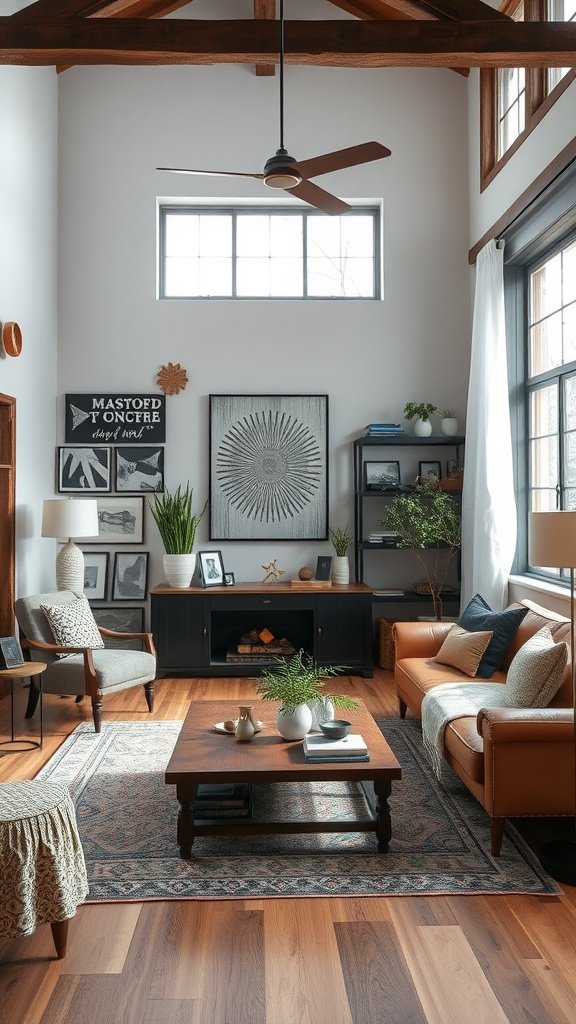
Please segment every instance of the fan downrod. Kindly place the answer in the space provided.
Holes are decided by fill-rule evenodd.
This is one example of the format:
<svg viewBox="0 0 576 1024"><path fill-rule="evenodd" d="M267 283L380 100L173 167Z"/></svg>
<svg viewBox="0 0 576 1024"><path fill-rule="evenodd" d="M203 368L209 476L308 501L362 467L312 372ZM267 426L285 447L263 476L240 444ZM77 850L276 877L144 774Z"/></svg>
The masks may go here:
<svg viewBox="0 0 576 1024"><path fill-rule="evenodd" d="M290 189L295 187L303 181L302 176L295 167L290 165L295 163L294 158L290 156L284 147L280 147L276 152L274 156L268 159L264 167L263 174L263 178L264 182L268 187L282 189Z"/></svg>

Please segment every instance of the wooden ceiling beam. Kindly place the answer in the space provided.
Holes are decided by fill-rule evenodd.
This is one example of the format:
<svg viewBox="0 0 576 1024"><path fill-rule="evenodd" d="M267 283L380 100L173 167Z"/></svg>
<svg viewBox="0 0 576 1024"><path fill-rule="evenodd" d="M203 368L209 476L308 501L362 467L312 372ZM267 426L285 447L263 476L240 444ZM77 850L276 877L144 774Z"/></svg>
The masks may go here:
<svg viewBox="0 0 576 1024"><path fill-rule="evenodd" d="M479 0L385 0L329 0L333 5L359 18L369 20L377 20L402 17L419 19L462 20L472 21L505 19L506 15Z"/></svg>
<svg viewBox="0 0 576 1024"><path fill-rule="evenodd" d="M254 0L254 18L260 20L275 20L276 16L276 0ZM275 66L268 64L256 64L256 75L260 77L274 76L275 72Z"/></svg>
<svg viewBox="0 0 576 1024"><path fill-rule="evenodd" d="M510 20L490 22L420 21L375 21L287 22L285 26L286 63L301 65L356 67L414 66L431 67L526 67L571 66L576 64L576 23L515 23ZM153 65L157 64L276 63L278 54L277 24L263 20L214 21L192 20L76 19L43 23L21 21L0 17L0 64L24 65L93 64Z"/></svg>

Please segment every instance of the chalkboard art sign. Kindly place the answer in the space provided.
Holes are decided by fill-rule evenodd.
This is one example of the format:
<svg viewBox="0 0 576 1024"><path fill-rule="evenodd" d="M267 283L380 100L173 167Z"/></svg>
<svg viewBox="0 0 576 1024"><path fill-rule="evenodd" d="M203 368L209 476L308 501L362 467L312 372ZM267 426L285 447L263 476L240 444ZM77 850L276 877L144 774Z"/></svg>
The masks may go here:
<svg viewBox="0 0 576 1024"><path fill-rule="evenodd" d="M165 394L150 394L66 394L65 399L65 444L71 444L141 444L165 444Z"/></svg>

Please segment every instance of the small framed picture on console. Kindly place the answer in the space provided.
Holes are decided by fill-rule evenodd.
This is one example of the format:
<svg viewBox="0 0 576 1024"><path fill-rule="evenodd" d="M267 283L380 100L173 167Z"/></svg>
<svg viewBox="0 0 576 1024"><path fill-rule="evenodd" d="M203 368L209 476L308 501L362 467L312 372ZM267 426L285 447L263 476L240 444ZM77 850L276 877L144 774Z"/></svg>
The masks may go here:
<svg viewBox="0 0 576 1024"><path fill-rule="evenodd" d="M235 576L233 572L224 572L224 581L226 586L235 586Z"/></svg>
<svg viewBox="0 0 576 1024"><path fill-rule="evenodd" d="M328 581L330 578L332 556L318 556L315 575L314 579L321 581Z"/></svg>
<svg viewBox="0 0 576 1024"><path fill-rule="evenodd" d="M221 552L217 550L211 551L200 551L198 554L201 578L203 587L217 586L221 586L225 584L224 575L224 569Z"/></svg>

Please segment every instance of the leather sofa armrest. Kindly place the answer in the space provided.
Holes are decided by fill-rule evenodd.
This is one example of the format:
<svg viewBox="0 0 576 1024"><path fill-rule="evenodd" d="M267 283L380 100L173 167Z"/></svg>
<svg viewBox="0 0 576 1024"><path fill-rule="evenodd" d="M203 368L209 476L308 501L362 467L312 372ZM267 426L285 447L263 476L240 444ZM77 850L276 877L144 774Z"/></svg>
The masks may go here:
<svg viewBox="0 0 576 1024"><path fill-rule="evenodd" d="M531 708L525 709L501 708L480 710L477 716L477 731L483 738L493 744L501 743L562 742L573 741L574 729L574 712L570 709L549 707L542 709Z"/></svg>
<svg viewBox="0 0 576 1024"><path fill-rule="evenodd" d="M399 621L394 624L393 633L395 641L395 657L397 661L407 658L430 658L437 654L441 647L443 642L453 623L434 621L425 622L417 621Z"/></svg>

